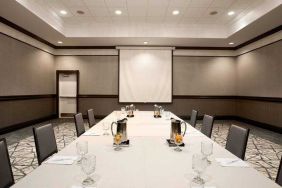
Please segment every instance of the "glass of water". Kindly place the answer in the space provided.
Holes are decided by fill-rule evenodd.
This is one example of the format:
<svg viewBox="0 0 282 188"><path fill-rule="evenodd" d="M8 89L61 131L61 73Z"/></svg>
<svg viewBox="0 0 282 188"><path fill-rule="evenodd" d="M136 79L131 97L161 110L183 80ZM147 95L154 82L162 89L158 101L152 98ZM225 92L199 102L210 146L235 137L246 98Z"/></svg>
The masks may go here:
<svg viewBox="0 0 282 188"><path fill-rule="evenodd" d="M76 143L76 150L77 154L79 157L77 161L77 164L81 164L81 161L84 156L88 153L88 142L86 141L80 141Z"/></svg>
<svg viewBox="0 0 282 188"><path fill-rule="evenodd" d="M199 186L203 186L205 183L204 179L202 178L202 174L205 170L207 167L207 162L205 158L202 154L194 154L192 157L192 168L196 173L197 174L196 177L193 178L192 183L197 185Z"/></svg>
<svg viewBox="0 0 282 188"><path fill-rule="evenodd" d="M164 113L165 117L166 120L170 120L170 112L169 111L165 111Z"/></svg>
<svg viewBox="0 0 282 188"><path fill-rule="evenodd" d="M109 134L108 129L109 131L109 123L110 122L107 121L103 122L102 126L103 124L103 128L104 132L103 135L108 136Z"/></svg>
<svg viewBox="0 0 282 188"><path fill-rule="evenodd" d="M213 143L211 142L206 141L202 141L201 144L201 151L207 161L207 162L210 166L211 162L212 161L207 158L213 154Z"/></svg>
<svg viewBox="0 0 282 188"><path fill-rule="evenodd" d="M125 107L121 107L121 112L124 116L126 113L126 112L125 109L126 111Z"/></svg>
<svg viewBox="0 0 282 188"><path fill-rule="evenodd" d="M86 179L83 180L82 185L87 186L94 184L95 182L91 177L91 173L92 175L95 171L96 165L96 157L97 156L93 155L87 154L89 155L86 155L82 158L81 163L81 168L82 170L86 175L87 176Z"/></svg>

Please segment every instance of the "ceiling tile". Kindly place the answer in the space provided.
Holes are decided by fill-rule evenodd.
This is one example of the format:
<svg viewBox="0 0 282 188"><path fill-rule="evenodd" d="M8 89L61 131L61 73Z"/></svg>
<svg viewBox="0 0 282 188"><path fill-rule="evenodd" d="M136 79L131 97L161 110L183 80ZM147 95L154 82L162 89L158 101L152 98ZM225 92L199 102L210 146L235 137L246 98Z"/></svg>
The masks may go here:
<svg viewBox="0 0 282 188"><path fill-rule="evenodd" d="M148 3L148 0L127 0L126 4L127 2L127 7L147 7Z"/></svg>
<svg viewBox="0 0 282 188"><path fill-rule="evenodd" d="M206 7L207 9L211 4L213 0L191 0L189 4L188 5L189 7L193 7L204 8Z"/></svg>
<svg viewBox="0 0 282 188"><path fill-rule="evenodd" d="M126 8L126 0L105 0L106 3L108 7L121 7Z"/></svg>
<svg viewBox="0 0 282 188"><path fill-rule="evenodd" d="M145 7L139 7L135 6L137 7L128 7L128 15L131 16L146 16L147 14L147 8Z"/></svg>
<svg viewBox="0 0 282 188"><path fill-rule="evenodd" d="M96 16L95 18L95 22L102 23L111 23L112 22L112 18L111 17L101 16Z"/></svg>
<svg viewBox="0 0 282 188"><path fill-rule="evenodd" d="M181 7L185 8L190 2L192 0L171 0L169 4L169 6L176 7Z"/></svg>
<svg viewBox="0 0 282 188"><path fill-rule="evenodd" d="M165 16L166 14L166 8L162 7L164 8L162 8L158 6L152 6L148 7L148 10L147 15L150 16L158 16L156 17Z"/></svg>
<svg viewBox="0 0 282 188"><path fill-rule="evenodd" d="M86 5L89 6L95 6L100 7L103 6L101 7L106 6L106 4L104 0L83 0Z"/></svg>
<svg viewBox="0 0 282 188"><path fill-rule="evenodd" d="M201 16L206 12L207 8L192 8L188 7L182 15L184 16L182 17L199 17Z"/></svg>
<svg viewBox="0 0 282 188"><path fill-rule="evenodd" d="M169 0L148 0L148 7L152 7L150 6L155 7L159 7L159 8L168 6L169 2Z"/></svg>
<svg viewBox="0 0 282 188"><path fill-rule="evenodd" d="M210 8L212 7L223 8L227 8L231 6L236 0L213 0L213 1L210 6Z"/></svg>
<svg viewBox="0 0 282 188"><path fill-rule="evenodd" d="M93 15L99 17L103 17L107 16L109 17L111 15L107 7L95 7L92 6L88 7L88 8L92 14Z"/></svg>
<svg viewBox="0 0 282 188"><path fill-rule="evenodd" d="M61 1L67 6L84 6L84 4L85 6L84 1L80 0L59 0Z"/></svg>

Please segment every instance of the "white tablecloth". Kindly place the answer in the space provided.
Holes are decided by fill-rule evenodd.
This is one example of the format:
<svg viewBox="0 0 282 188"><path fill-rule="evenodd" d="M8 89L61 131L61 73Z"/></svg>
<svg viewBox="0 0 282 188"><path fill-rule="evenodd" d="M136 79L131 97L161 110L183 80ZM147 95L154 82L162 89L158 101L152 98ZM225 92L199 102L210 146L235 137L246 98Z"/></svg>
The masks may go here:
<svg viewBox="0 0 282 188"><path fill-rule="evenodd" d="M83 140L87 140L89 144L89 153L96 155L97 161L96 170L93 176L97 182L96 186L104 188L179 188L189 187L190 181L193 176L192 163L192 155L200 152L201 140L212 141L189 125L184 139L185 146L182 152L176 152L166 144L166 138L168 138L170 133L170 120L160 119L153 118L153 112L140 112L135 112L135 117L128 120L128 136L130 140L130 147L125 147L120 151L113 151L113 141L112 136L81 136L68 146L58 153L61 155L75 155L76 151L75 146L75 142ZM211 158L213 159L212 165L207 168L205 175L208 181L208 185L215 186L218 188L279 188L279 186L252 168L230 167L221 167L213 158L235 158L235 156L214 142L214 153ZM65 165L43 164L12 187L19 188L69 188L75 185L80 185L84 177L83 173L78 165ZM103 122L111 122L115 117L115 111L108 116L88 131L97 131L101 132Z"/></svg>

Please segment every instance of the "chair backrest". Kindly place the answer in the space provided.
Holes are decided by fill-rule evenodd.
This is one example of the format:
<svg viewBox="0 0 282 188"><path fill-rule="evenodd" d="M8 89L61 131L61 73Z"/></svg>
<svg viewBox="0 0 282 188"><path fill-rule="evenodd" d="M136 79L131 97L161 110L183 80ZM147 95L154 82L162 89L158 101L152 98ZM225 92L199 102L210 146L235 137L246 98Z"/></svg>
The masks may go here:
<svg viewBox="0 0 282 188"><path fill-rule="evenodd" d="M209 115L204 115L203 122L201 130L201 132L207 136L207 137L211 138L212 131L213 127L214 117Z"/></svg>
<svg viewBox="0 0 282 188"><path fill-rule="evenodd" d="M194 127L196 126L197 118L198 111L194 110L192 110L190 121L190 125Z"/></svg>
<svg viewBox="0 0 282 188"><path fill-rule="evenodd" d="M276 181L276 183L280 185L281 187L282 185L282 158L281 156L280 164L278 170Z"/></svg>
<svg viewBox="0 0 282 188"><path fill-rule="evenodd" d="M245 156L245 153L248 140L249 133L249 129L243 128L235 125L231 125L227 138L226 147L226 149L235 155L243 160L244 160Z"/></svg>
<svg viewBox="0 0 282 188"><path fill-rule="evenodd" d="M51 124L47 124L39 127L34 127L33 130L34 137L36 150L37 154L37 157L39 165L46 159L55 153L58 152L55 135L54 132L53 127Z"/></svg>
<svg viewBox="0 0 282 188"><path fill-rule="evenodd" d="M93 109L89 109L87 112L88 118L89 127L92 127L96 124L95 119L94 113Z"/></svg>
<svg viewBox="0 0 282 188"><path fill-rule="evenodd" d="M74 115L75 125L77 134L77 138L78 137L85 132L85 130L83 118L82 113L77 113L79 114Z"/></svg>
<svg viewBox="0 0 282 188"><path fill-rule="evenodd" d="M5 188L9 187L14 184L13 172L12 171L9 155L7 147L6 141L3 137L3 139L0 139L0 188Z"/></svg>

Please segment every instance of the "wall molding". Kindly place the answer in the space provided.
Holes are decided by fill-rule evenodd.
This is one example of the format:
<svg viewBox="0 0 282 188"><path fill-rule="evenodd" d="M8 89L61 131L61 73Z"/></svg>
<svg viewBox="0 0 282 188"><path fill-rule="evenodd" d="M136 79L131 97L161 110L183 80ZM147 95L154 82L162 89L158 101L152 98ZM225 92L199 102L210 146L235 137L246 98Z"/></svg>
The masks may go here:
<svg viewBox="0 0 282 188"><path fill-rule="evenodd" d="M54 114L47 116L35 119L34 119L27 121L11 125L8 126L0 129L0 135L3 134L11 132L17 130L27 127L28 127L35 124L41 123L45 121L51 120L57 117L57 114Z"/></svg>
<svg viewBox="0 0 282 188"><path fill-rule="evenodd" d="M245 42L234 47L208 47L190 46L175 46L175 56L182 56L217 57L236 57L241 55L255 50L282 40L282 25L272 29ZM36 35L32 33L12 22L0 16L0 22L10 28L9 30L13 29L17 31L26 35L25 38L29 37L37 41L37 45L29 41L31 40L23 40L24 36L14 36L10 36L10 31L5 33L1 32L3 34L17 40L41 50L56 56L63 55L99 55L100 52L97 52L97 50L105 50L101 55L113 55L117 55L117 51L113 52L117 48L114 46L57 46ZM270 38L269 41L259 43L259 41L266 38ZM276 37L269 37L271 36L278 33ZM81 52L81 50L89 50L85 52ZM50 48L46 50L45 46ZM107 50L112 52L106 52ZM198 53L193 53L196 51ZM223 51L225 51L222 56Z"/></svg>
<svg viewBox="0 0 282 188"><path fill-rule="evenodd" d="M23 100L32 100L37 99L52 98L56 98L56 94L43 94L39 95L14 95L4 96L0 96L0 101L8 101Z"/></svg>
<svg viewBox="0 0 282 188"><path fill-rule="evenodd" d="M226 95L174 95L173 94L172 99L212 99L219 99L242 100L248 100L266 102L271 102L282 103L282 97L269 97L251 96L244 96ZM78 98L117 98L120 96L118 95L99 94L80 94L79 93ZM145 103L143 104L147 104L149 103ZM140 104L142 104L141 102Z"/></svg>

